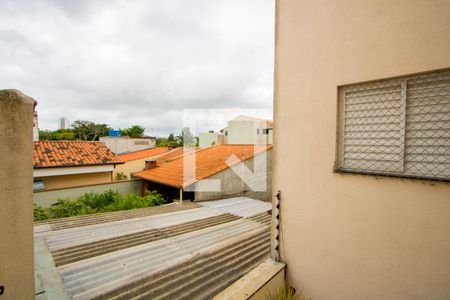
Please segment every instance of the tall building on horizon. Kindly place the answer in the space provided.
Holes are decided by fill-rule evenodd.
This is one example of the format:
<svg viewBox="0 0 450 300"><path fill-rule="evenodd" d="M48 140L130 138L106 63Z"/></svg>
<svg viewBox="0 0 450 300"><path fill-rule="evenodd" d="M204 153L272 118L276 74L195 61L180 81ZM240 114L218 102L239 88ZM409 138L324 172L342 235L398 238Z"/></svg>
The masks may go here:
<svg viewBox="0 0 450 300"><path fill-rule="evenodd" d="M68 119L64 117L63 117L59 119L59 129L69 129L70 125L69 119Z"/></svg>
<svg viewBox="0 0 450 300"><path fill-rule="evenodd" d="M39 141L39 133L38 116L37 111L34 111L33 120L33 141Z"/></svg>

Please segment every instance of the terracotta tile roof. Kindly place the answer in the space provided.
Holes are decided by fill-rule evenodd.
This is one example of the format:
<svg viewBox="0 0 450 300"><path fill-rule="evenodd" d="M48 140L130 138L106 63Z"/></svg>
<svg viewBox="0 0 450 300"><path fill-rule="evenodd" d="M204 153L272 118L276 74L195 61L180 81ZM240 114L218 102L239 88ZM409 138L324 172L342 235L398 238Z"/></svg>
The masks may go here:
<svg viewBox="0 0 450 300"><path fill-rule="evenodd" d="M195 151L196 178L188 181L184 181L183 174L183 162L186 157L191 157L192 153L177 158L171 161L162 164L152 169L135 173L135 176L151 181L178 188L185 187L197 181L211 176L230 167L224 162L233 154L242 161L252 158L255 154L255 145L217 145L211 147ZM265 145L262 147L257 145L256 154L272 148L272 145Z"/></svg>
<svg viewBox="0 0 450 300"><path fill-rule="evenodd" d="M124 154L118 155L120 159L124 162L126 162L145 158L149 158L158 155L160 155L169 151L169 147L155 147L153 148L147 149Z"/></svg>
<svg viewBox="0 0 450 300"><path fill-rule="evenodd" d="M178 147L164 154L157 158L156 163L157 161L157 165L161 165L164 163L166 163L179 158L185 154L185 150L186 152L186 154L191 152L199 150L199 148L194 148Z"/></svg>
<svg viewBox="0 0 450 300"><path fill-rule="evenodd" d="M84 141L37 141L33 143L33 164L34 168L64 167L75 166L95 165L114 164L118 164L122 163L119 157L110 150L102 142Z"/></svg>

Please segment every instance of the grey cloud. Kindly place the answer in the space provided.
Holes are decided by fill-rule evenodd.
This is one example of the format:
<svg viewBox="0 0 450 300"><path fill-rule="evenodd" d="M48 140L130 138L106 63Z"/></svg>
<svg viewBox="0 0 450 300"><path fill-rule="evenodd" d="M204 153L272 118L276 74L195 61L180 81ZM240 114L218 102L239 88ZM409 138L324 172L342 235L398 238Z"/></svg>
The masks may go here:
<svg viewBox="0 0 450 300"><path fill-rule="evenodd" d="M54 129L60 116L65 116L73 121L77 119L90 119L107 123L116 128L139 124L164 134L180 126L180 113L186 108L272 108L274 0L254 0L128 1L65 1L55 0L37 1L5 0L0 2L0 80L0 88L17 88L37 99L41 128Z"/></svg>

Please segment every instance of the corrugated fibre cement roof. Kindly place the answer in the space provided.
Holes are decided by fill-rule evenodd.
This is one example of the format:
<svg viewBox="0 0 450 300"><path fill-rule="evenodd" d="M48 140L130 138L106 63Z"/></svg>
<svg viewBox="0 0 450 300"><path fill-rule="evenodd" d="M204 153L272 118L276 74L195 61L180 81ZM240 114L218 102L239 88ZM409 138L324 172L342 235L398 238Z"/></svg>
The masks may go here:
<svg viewBox="0 0 450 300"><path fill-rule="evenodd" d="M97 215L67 218L45 222L35 222L35 259L36 299L210 299L254 268L270 255L270 203L243 197L195 203L173 204L157 207Z"/></svg>

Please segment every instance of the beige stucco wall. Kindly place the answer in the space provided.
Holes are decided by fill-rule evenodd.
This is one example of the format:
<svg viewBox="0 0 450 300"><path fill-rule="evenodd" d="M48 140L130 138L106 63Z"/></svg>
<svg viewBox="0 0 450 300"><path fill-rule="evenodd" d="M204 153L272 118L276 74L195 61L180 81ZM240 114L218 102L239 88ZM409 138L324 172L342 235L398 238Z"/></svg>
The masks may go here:
<svg viewBox="0 0 450 300"><path fill-rule="evenodd" d="M14 90L1 90L0 95L0 153L2 158L0 164L0 285L1 299L34 299L34 294L33 232L32 179L32 151L33 129L33 116L34 100Z"/></svg>
<svg viewBox="0 0 450 300"><path fill-rule="evenodd" d="M116 166L113 173L113 179L116 180L116 176L118 173L122 173L127 176L127 179L131 179L131 173L141 171L145 169L145 161L149 159L150 158L142 158L144 159L140 159L126 162L124 164L120 164L116 165Z"/></svg>
<svg viewBox="0 0 450 300"><path fill-rule="evenodd" d="M342 175L333 173L336 142L337 85L384 78L450 67L450 1L406 1L296 1L278 0L277 4L276 27L275 107L274 190L281 190L282 233L288 280L315 300L332 299L450 299L450 183L346 174Z"/></svg>
<svg viewBox="0 0 450 300"><path fill-rule="evenodd" d="M195 192L195 200L200 201L224 198L230 197L243 196L264 201L271 201L272 189L272 150L270 150L265 153L266 157L266 166L267 170L263 176L257 176L252 177L252 186L264 186L260 184L265 181L266 191L254 191L230 168L228 168L223 171L206 178L213 180L220 180L220 191L216 192ZM244 161L244 165L253 172L254 168L254 158Z"/></svg>
<svg viewBox="0 0 450 300"><path fill-rule="evenodd" d="M98 172L96 173L77 174L71 175L50 176L44 177L37 177L33 180L42 180L45 185L45 190L48 190L87 185L111 182L111 172Z"/></svg>

